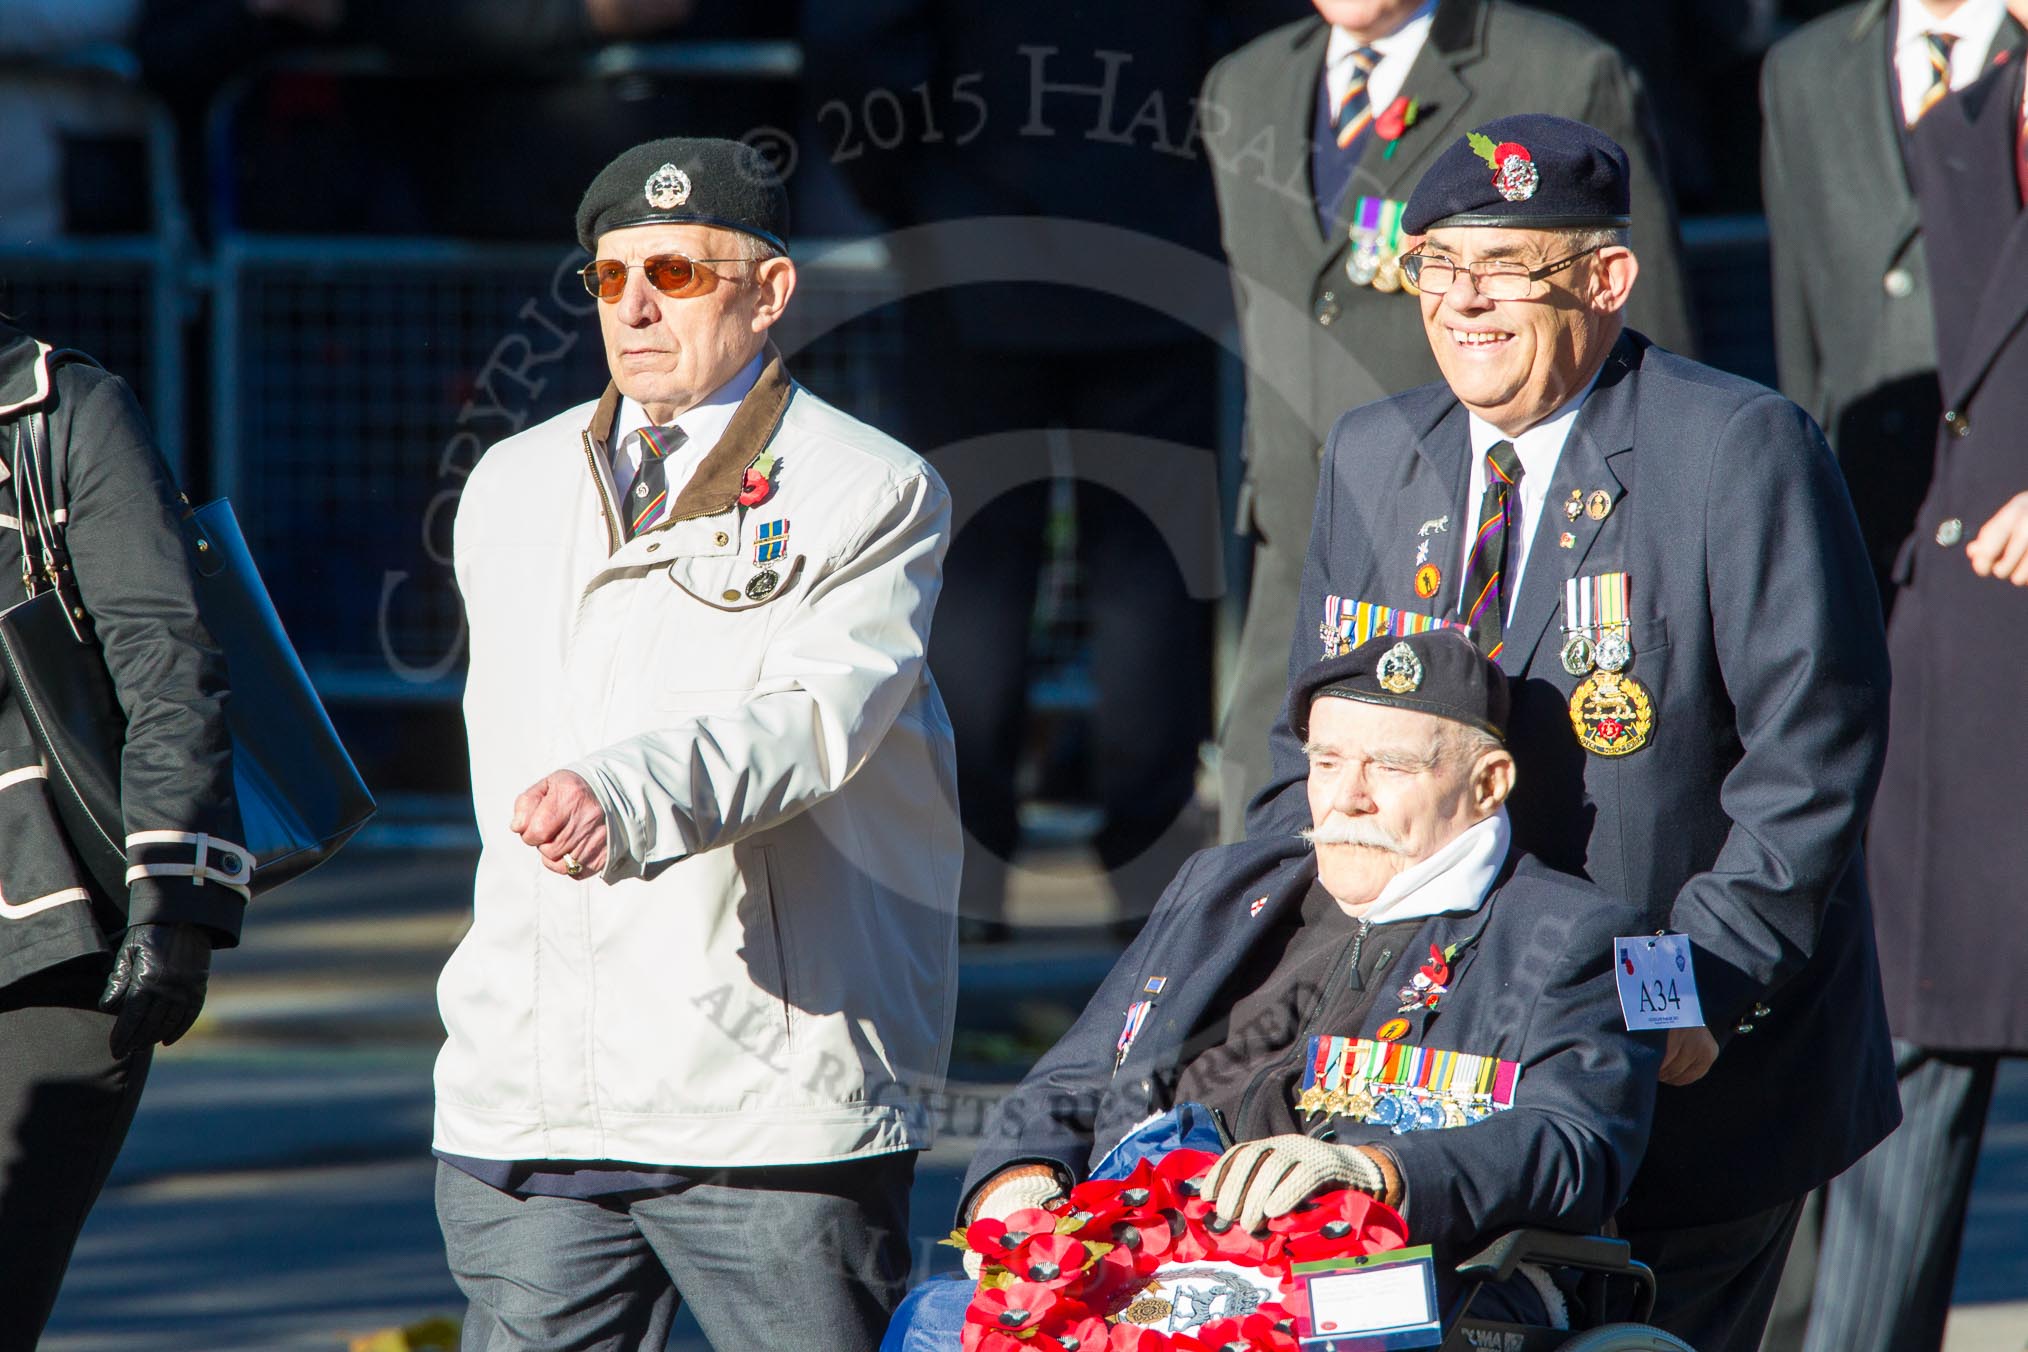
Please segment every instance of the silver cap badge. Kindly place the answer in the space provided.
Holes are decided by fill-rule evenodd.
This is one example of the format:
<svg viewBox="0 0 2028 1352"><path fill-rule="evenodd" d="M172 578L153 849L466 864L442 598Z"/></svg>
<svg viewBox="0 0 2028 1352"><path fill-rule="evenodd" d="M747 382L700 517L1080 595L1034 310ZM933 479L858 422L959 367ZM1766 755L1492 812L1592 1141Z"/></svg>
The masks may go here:
<svg viewBox="0 0 2028 1352"><path fill-rule="evenodd" d="M644 191L647 202L657 210L670 210L686 202L692 190L691 181L686 173L672 164L665 162L646 182Z"/></svg>

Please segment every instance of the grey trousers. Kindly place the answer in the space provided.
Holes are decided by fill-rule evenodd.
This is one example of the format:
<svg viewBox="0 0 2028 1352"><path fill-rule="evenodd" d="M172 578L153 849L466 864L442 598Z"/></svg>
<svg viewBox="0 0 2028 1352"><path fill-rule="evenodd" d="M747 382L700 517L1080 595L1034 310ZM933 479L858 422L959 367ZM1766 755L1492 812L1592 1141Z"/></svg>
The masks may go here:
<svg viewBox="0 0 2028 1352"><path fill-rule="evenodd" d="M1941 1346L1962 1240L1967 1205L1994 1086L1998 1054L1934 1052L1899 1040L1894 1045L1904 1121L1885 1141L1828 1186L1825 1221L1805 1352L1928 1352Z"/></svg>
<svg viewBox="0 0 2028 1352"><path fill-rule="evenodd" d="M1757 1352L1802 1205L1800 1198L1744 1219L1708 1225L1658 1230L1622 1229L1635 1257L1655 1270L1658 1298L1652 1322L1703 1352Z"/></svg>
<svg viewBox="0 0 2028 1352"><path fill-rule="evenodd" d="M452 1274L469 1301L461 1352L663 1352L679 1303L686 1302L714 1348L822 1348L830 1352L874 1352L905 1287L909 1264L908 1195L916 1161L913 1151L832 1165L722 1170L677 1190L591 1199L513 1196L439 1162L435 1201Z"/></svg>

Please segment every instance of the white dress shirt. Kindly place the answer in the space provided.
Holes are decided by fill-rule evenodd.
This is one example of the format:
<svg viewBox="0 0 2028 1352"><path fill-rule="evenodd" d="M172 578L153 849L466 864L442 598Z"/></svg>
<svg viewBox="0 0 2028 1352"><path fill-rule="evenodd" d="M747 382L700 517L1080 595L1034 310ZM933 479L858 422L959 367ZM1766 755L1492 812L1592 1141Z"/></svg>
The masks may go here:
<svg viewBox="0 0 2028 1352"><path fill-rule="evenodd" d="M1399 30L1369 43L1379 54L1379 60L1368 78L1367 93L1376 119L1400 94L1409 70L1429 34L1436 0L1427 0ZM1325 78L1330 107L1336 110L1353 76L1352 56L1361 44L1345 30L1333 26L1328 39L1325 57Z"/></svg>
<svg viewBox="0 0 2028 1352"><path fill-rule="evenodd" d="M1503 606L1508 617L1520 590L1533 539L1564 446L1580 410L1597 382L1596 374L1582 391L1551 416L1514 438L1468 410L1468 427L1472 454L1466 510L1458 562L1461 592L1484 496L1486 458L1494 444L1503 440L1512 441L1523 471L1518 490L1518 521L1514 497L1510 496L1506 562L1501 587Z"/></svg>
<svg viewBox="0 0 2028 1352"><path fill-rule="evenodd" d="M667 480L672 495L679 491L726 430L738 405L758 380L766 354L758 354L732 378L696 405L675 417L672 424L682 430L686 439L671 455ZM645 409L631 398L623 398L615 418L609 455L616 497L623 500L639 471L641 452L638 442L629 441L632 433L650 425Z"/></svg>
<svg viewBox="0 0 2028 1352"><path fill-rule="evenodd" d="M1949 85L1955 91L1971 83L1983 72L2006 13L2004 0L1967 0L1947 17L1935 17L1921 0L1899 0L1895 6L1896 22L1894 57L1904 121L1913 123L1933 80L1925 34L1936 33L1956 38L1951 51Z"/></svg>

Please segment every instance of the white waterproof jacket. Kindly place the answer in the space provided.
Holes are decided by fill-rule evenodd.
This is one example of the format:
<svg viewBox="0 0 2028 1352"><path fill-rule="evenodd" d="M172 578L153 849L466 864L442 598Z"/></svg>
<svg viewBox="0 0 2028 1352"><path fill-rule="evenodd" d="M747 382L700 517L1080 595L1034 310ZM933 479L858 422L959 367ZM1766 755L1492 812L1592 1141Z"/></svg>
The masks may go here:
<svg viewBox="0 0 2028 1352"><path fill-rule="evenodd" d="M472 473L455 520L455 570L469 616L470 665L465 704L481 850L473 922L438 983L448 1041L437 1063L436 1147L475 1158L603 1160L703 1167L827 1162L929 1145L927 1099L942 1085L954 1012L956 899L961 855L950 725L924 660L950 517L945 486L917 455L796 386L772 352L760 378L656 528L622 544L605 446L619 402L615 390L494 446ZM507 827L516 795L559 767L583 775L606 811L611 863L596 880L553 875ZM766 450L775 455L772 495L756 506L737 505L743 473Z"/></svg>

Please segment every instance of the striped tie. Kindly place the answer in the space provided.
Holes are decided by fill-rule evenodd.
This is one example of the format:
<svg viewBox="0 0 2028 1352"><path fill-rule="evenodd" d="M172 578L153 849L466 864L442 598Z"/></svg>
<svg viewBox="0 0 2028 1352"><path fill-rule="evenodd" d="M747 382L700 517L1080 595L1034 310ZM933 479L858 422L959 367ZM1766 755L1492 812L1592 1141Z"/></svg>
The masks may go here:
<svg viewBox="0 0 2028 1352"><path fill-rule="evenodd" d="M1371 124L1373 117L1367 90L1369 77L1381 58L1376 48L1368 46L1355 49L1351 55L1351 77L1334 110L1333 121L1336 143L1340 149L1348 148Z"/></svg>
<svg viewBox="0 0 2028 1352"><path fill-rule="evenodd" d="M1956 39L1954 35L1931 32L1923 35L1927 50L1930 78L1930 83L1921 96L1916 116L1908 122L1911 127L1929 113L1950 91L1950 54Z"/></svg>
<svg viewBox="0 0 2028 1352"><path fill-rule="evenodd" d="M1470 637L1489 660L1497 661L1503 644L1504 616L1502 578L1509 556L1510 526L1519 529L1517 488L1524 472L1511 442L1503 440L1492 445L1486 457L1486 477L1478 530L1473 542L1460 603Z"/></svg>
<svg viewBox="0 0 2028 1352"><path fill-rule="evenodd" d="M631 539L654 526L666 517L670 504L667 456L682 445L687 436L679 426L647 426L630 433L626 445L638 450L639 468L629 497L627 538Z"/></svg>

